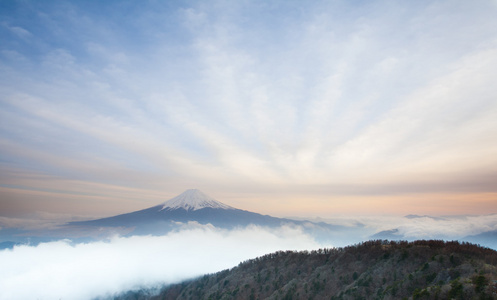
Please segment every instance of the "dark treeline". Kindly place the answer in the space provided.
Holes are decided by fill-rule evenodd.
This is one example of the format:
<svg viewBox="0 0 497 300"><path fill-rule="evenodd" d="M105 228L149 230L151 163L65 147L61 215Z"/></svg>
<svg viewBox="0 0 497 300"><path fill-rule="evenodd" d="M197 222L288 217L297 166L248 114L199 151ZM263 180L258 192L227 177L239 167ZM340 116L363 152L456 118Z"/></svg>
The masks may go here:
<svg viewBox="0 0 497 300"><path fill-rule="evenodd" d="M192 281L166 287L157 295L153 296L144 291L129 292L115 299L289 299L497 299L497 251L465 242L436 240L404 241L373 240L341 248L330 248L307 251L279 251L244 261L234 268L205 276Z"/></svg>
<svg viewBox="0 0 497 300"><path fill-rule="evenodd" d="M347 252L351 254L356 254L366 251L370 254L377 252L394 251L409 248L414 246L419 247L427 247L432 250L438 250L443 253L452 252L457 252L461 254L476 255L483 259L490 264L497 264L497 253L495 250L466 242L437 240L419 240L411 242L405 241L371 240L348 246L336 248L324 248L316 250L293 251L289 250L285 251L279 251L241 262L238 267L243 267L244 264L262 263L267 260L272 260L284 256L332 256Z"/></svg>

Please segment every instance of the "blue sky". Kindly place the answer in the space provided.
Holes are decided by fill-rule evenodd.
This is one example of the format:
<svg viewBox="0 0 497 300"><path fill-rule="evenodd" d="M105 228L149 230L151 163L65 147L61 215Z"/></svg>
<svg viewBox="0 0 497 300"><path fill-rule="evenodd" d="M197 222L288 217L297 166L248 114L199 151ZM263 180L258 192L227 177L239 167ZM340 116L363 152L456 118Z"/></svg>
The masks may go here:
<svg viewBox="0 0 497 300"><path fill-rule="evenodd" d="M3 1L0 8L0 215L11 216L40 212L87 215L106 215L147 207L166 200L189 188L198 188L231 206L278 215L324 215L336 213L492 213L497 205L497 87L494 82L497 74L497 1L312 1L111 1Z"/></svg>

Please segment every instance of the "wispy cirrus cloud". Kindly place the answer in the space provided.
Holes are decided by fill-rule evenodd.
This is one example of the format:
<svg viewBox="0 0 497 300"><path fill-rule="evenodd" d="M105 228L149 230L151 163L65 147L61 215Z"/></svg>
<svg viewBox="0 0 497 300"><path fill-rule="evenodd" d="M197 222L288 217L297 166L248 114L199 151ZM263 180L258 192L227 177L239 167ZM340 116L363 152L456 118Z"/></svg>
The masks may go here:
<svg viewBox="0 0 497 300"><path fill-rule="evenodd" d="M3 44L0 50L1 132L2 168L16 168L64 177L70 180L86 180L160 190L160 180L180 189L199 185L217 190L260 191L259 198L268 190L298 192L302 200L324 191L333 198L355 193L348 187L357 186L356 196L367 197L365 192L391 194L406 186L405 193L458 192L462 185L464 191L495 193L495 186L485 179L496 170L494 133L496 128L497 105L493 99L497 92L492 82L497 70L495 3L488 2L387 3L383 1L355 4L338 1L308 5L282 2L269 4L260 2L230 3L216 1L209 4L194 2L187 5L148 3L138 6L134 4L87 4L54 2L45 7L33 2L12 4L1 16ZM29 39L30 47L19 42L21 35ZM131 10L134 18L126 17Z"/></svg>

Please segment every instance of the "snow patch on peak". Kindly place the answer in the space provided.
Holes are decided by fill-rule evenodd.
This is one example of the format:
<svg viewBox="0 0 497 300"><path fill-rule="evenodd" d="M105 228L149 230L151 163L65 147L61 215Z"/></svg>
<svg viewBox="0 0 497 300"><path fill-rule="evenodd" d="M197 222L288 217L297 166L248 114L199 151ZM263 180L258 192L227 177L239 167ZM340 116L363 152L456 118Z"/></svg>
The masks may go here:
<svg viewBox="0 0 497 300"><path fill-rule="evenodd" d="M218 201L205 194L197 189L190 189L177 196L163 203L161 210L168 209L168 210L182 208L186 210L196 210L206 208L229 209L234 209L234 208Z"/></svg>

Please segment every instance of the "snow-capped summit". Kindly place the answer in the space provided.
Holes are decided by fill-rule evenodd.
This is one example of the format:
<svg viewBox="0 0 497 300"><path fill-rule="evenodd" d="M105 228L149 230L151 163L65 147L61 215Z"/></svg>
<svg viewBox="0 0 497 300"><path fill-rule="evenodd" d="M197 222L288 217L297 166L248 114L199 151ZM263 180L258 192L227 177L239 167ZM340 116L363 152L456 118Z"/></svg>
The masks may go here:
<svg viewBox="0 0 497 300"><path fill-rule="evenodd" d="M167 201L162 204L163 206L161 210L170 210L175 209L182 208L188 211L193 211L205 208L228 209L234 209L234 208L218 201L205 194L197 189L190 189L177 196Z"/></svg>

